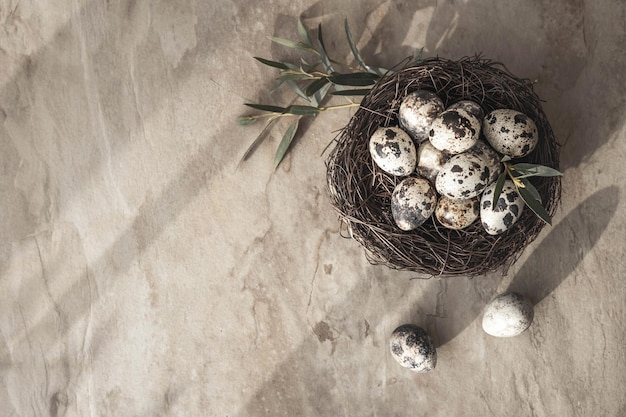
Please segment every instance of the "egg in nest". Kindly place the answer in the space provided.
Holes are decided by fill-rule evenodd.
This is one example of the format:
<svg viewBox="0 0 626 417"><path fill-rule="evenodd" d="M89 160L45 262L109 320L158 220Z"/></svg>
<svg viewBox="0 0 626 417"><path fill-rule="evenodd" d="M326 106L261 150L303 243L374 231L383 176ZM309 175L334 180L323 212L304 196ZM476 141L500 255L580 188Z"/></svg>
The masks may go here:
<svg viewBox="0 0 626 417"><path fill-rule="evenodd" d="M371 137L369 143L369 149L371 157L378 167L390 174L398 176L406 176L412 173L415 169L417 158L417 151L414 143L407 133L397 127L383 127L376 130Z"/></svg>

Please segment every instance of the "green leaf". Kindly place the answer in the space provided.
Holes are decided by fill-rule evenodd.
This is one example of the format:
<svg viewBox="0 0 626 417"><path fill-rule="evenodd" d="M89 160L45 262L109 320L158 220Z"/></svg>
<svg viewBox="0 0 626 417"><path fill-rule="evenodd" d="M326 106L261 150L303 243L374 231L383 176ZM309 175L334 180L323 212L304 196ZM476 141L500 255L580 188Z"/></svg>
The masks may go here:
<svg viewBox="0 0 626 417"><path fill-rule="evenodd" d="M520 178L526 189L535 199L536 200L541 203L542 201L541 195L531 182L526 178Z"/></svg>
<svg viewBox="0 0 626 417"><path fill-rule="evenodd" d="M348 90L335 91L331 93L332 95L339 96L363 96L368 94L371 90L372 89L346 89Z"/></svg>
<svg viewBox="0 0 626 417"><path fill-rule="evenodd" d="M329 83L329 82L328 78L324 77L325 78L321 78L314 81L310 84L309 85L306 90L306 95L310 97L311 96L312 96L319 90L327 84Z"/></svg>
<svg viewBox="0 0 626 417"><path fill-rule="evenodd" d="M280 69L287 69L289 68L286 64L279 62L266 59L259 57L255 57L253 58L267 66L268 66Z"/></svg>
<svg viewBox="0 0 626 417"><path fill-rule="evenodd" d="M323 41L322 29L321 22L318 27L318 40L320 48L319 51L322 62L327 72L330 73L335 72L332 66L331 61L328 55Z"/></svg>
<svg viewBox="0 0 626 417"><path fill-rule="evenodd" d="M304 26L301 20L302 19L298 19L297 26L299 34L303 44L309 46L307 47L313 48L313 45L311 39L307 30Z"/></svg>
<svg viewBox="0 0 626 417"><path fill-rule="evenodd" d="M317 107L298 105L291 105L286 109L286 113L293 114L293 115L310 116L316 116L320 111Z"/></svg>
<svg viewBox="0 0 626 417"><path fill-rule="evenodd" d="M241 116L237 118L237 124L241 126L244 126L253 124L257 122L258 118L254 116Z"/></svg>
<svg viewBox="0 0 626 417"><path fill-rule="evenodd" d="M348 19L345 19L345 30L348 42L351 50L355 58L363 70L370 72L376 72L367 65L362 57L352 36L351 32L349 28ZM377 75L382 75L381 73Z"/></svg>
<svg viewBox="0 0 626 417"><path fill-rule="evenodd" d="M273 118L268 121L263 129L260 133L252 143L247 149L241 159L240 164L248 159L256 149L266 137L277 118Z"/></svg>
<svg viewBox="0 0 626 417"><path fill-rule="evenodd" d="M280 80L293 80L297 81L302 80L309 80L312 78L309 75L301 72L281 72L281 73L279 77Z"/></svg>
<svg viewBox="0 0 626 417"><path fill-rule="evenodd" d="M286 154L290 146L297 131L299 123L299 119L289 126L289 127L285 133L277 150L275 157L274 164L274 168L276 169Z"/></svg>
<svg viewBox="0 0 626 417"><path fill-rule="evenodd" d="M314 50L313 48L301 42L295 42L287 39L276 37L269 37L270 40L281 45L294 49L307 50Z"/></svg>
<svg viewBox="0 0 626 417"><path fill-rule="evenodd" d="M286 110L286 108L282 107L260 104L249 103L245 103L245 105L258 110L275 113L284 113Z"/></svg>
<svg viewBox="0 0 626 417"><path fill-rule="evenodd" d="M269 93L272 93L276 90L285 82L285 80L281 80L279 79L277 83L273 86L272 87L269 91Z"/></svg>
<svg viewBox="0 0 626 417"><path fill-rule="evenodd" d="M546 223L551 225L551 220L550 216L547 212L543 207L540 202L536 200L532 194L525 188L517 188L518 193L522 198L528 207L541 219Z"/></svg>
<svg viewBox="0 0 626 417"><path fill-rule="evenodd" d="M310 101L310 99L304 92L296 82L292 80L287 80L287 83L297 95L307 101Z"/></svg>
<svg viewBox="0 0 626 417"><path fill-rule="evenodd" d="M501 162L507 162L511 160L511 157L507 155L504 155L501 160Z"/></svg>
<svg viewBox="0 0 626 417"><path fill-rule="evenodd" d="M379 78L379 76L375 74L364 72L355 72L357 73L339 74L334 74L329 78L334 84L352 86L366 86L371 85L376 83Z"/></svg>
<svg viewBox="0 0 626 417"><path fill-rule="evenodd" d="M495 208L503 188L505 180L506 180L506 171L500 174L496 182L493 199L492 202L492 208Z"/></svg>
<svg viewBox="0 0 626 417"><path fill-rule="evenodd" d="M513 169L521 174L519 177L537 176L546 177L562 176L563 174L557 170L546 166L527 163L519 163L512 166Z"/></svg>
<svg viewBox="0 0 626 417"><path fill-rule="evenodd" d="M313 98L312 103L316 106L318 106L324 99L327 95L332 85L331 83L328 83L318 91L315 94Z"/></svg>

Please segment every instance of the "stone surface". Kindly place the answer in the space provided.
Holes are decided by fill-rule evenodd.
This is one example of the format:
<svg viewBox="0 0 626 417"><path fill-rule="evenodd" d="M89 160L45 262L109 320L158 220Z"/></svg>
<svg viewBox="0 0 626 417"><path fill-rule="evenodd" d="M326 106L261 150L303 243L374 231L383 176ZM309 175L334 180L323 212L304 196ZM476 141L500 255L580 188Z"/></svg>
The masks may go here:
<svg viewBox="0 0 626 417"><path fill-rule="evenodd" d="M625 416L626 356L626 279L624 160L626 156L624 3L619 0L535 0L513 3L497 1L308 1L76 0L72 1L0 0L0 301L0 416L338 416L413 415L416 408L429 415ZM346 16L364 57L374 65L392 65L423 46L425 55L455 58L480 52L534 82L558 138L562 141L563 202L553 222L507 272L473 279L419 280L414 275L369 265L357 243L340 237L340 227L325 192L325 169L321 152L350 117L350 109L321 114L293 144L292 152L274 173L273 155L286 125L280 124L249 160L239 166L239 159L262 127L236 127L235 117L246 112L243 102L289 102L283 93L267 94L276 72L253 61L253 55L282 60L294 53L266 40L268 35L296 38L296 17L311 29L323 22L327 47L337 59L350 56L342 22ZM489 299L507 290L523 293L536 305L533 326L515 339L499 339L483 334L479 317ZM424 327L438 346L437 371L421 376L398 366L389 353L389 334L403 322Z"/></svg>

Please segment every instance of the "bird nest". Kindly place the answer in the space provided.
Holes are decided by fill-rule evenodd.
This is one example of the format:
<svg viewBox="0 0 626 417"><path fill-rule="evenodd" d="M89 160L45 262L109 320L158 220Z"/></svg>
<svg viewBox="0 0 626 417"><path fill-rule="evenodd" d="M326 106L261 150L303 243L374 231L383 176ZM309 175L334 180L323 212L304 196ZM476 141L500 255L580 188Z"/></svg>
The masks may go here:
<svg viewBox="0 0 626 417"><path fill-rule="evenodd" d="M538 129L539 143L531 154L518 160L558 169L559 161L558 144L531 82L515 77L501 64L477 56L456 61L439 58L429 58L414 66L400 70L380 80L363 99L359 108L338 136L326 162L328 187L331 201L345 226L343 235L353 238L363 246L368 260L374 264L382 264L394 269L412 271L430 276L475 276L502 269L504 273L512 263L519 258L524 248L538 236L545 223L530 210L524 210L519 220L505 233L495 236L487 234L478 220L463 230L444 229L433 216L414 231L402 231L396 226L391 211L391 196L395 186L403 179L383 172L372 160L368 146L371 135L380 127L397 126L400 102L408 93L422 89L433 91L443 100L445 106L461 100L471 100L480 104L486 113L503 108L520 111L533 119ZM552 217L560 200L561 186L559 177L537 177L532 180L540 195L544 208Z"/></svg>

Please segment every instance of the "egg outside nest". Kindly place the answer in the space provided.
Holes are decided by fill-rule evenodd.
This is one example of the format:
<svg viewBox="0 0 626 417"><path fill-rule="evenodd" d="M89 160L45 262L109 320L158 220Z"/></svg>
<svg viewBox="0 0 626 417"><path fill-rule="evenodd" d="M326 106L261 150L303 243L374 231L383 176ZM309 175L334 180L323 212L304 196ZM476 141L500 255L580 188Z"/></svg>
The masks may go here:
<svg viewBox="0 0 626 417"><path fill-rule="evenodd" d="M436 367L437 361L437 351L430 337L425 330L420 327L410 324L405 324L395 329L392 334L390 340L390 349L392 357L402 366L415 372L422 373L430 372Z"/></svg>
<svg viewBox="0 0 626 417"><path fill-rule="evenodd" d="M482 326L484 331L488 334L497 337L513 337L522 333L528 329L532 322L534 317L534 309L532 304L528 298L518 293L512 292L507 292L498 296L487 305L483 317Z"/></svg>

